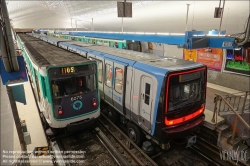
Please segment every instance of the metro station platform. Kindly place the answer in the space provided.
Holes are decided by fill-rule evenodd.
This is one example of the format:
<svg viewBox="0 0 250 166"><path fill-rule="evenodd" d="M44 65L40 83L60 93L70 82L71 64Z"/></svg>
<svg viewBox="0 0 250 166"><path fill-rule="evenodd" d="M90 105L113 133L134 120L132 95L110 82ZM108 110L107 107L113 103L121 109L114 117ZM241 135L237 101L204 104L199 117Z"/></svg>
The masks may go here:
<svg viewBox="0 0 250 166"><path fill-rule="evenodd" d="M38 159L33 157L32 151L37 147L43 147L48 146L44 132L42 126L38 111L31 87L30 82L26 82L22 85L24 85L26 100L27 104L25 105L21 103L17 102L16 103L20 120L26 120L27 130L30 134L31 138L31 144L27 145L27 150L30 154L30 165L54 165L52 164L47 164L43 163L43 160L52 160L48 158L46 158L39 161L33 161ZM9 100L5 86L0 83L0 102L1 108L0 113L1 131L0 129L1 135L1 165L12 165L11 160L14 158L8 158L10 159L3 158L3 150L12 152L12 151L16 152L15 159L18 158L21 151L21 148L13 116ZM11 155L10 153L6 154L7 155Z"/></svg>
<svg viewBox="0 0 250 166"><path fill-rule="evenodd" d="M21 119L26 121L28 132L30 132L31 138L31 144L27 146L28 151L33 151L35 147L39 147L48 146L46 141L45 134L42 127L41 122L33 94L29 81L24 84L25 93L26 97L27 105L24 105L20 103L16 102L19 115ZM0 102L1 108L0 112L1 124L1 161L3 161L3 153L2 155L3 150L12 151L21 151L19 140L17 134L16 128L14 122L12 112L10 106L8 97L6 91L6 87L0 84ZM232 89L213 84L209 83L207 85L207 97L206 108L205 112L206 116L205 122L211 123L212 116L213 114L215 93L223 95L227 94L238 93L239 91ZM11 163L1 163L1 165L11 165ZM30 164L33 165L40 165L38 164ZM46 163L42 165L47 165Z"/></svg>
<svg viewBox="0 0 250 166"><path fill-rule="evenodd" d="M207 83L207 91L206 98L205 115L205 126L211 125L209 126L214 126L216 125L212 120L214 112L214 108L215 104L214 102L215 94L220 94L218 95L224 96L230 94L237 94L242 92L237 90L236 90L225 87L210 83ZM220 116L218 116L217 123L221 123L219 122L224 121L224 120L225 119Z"/></svg>

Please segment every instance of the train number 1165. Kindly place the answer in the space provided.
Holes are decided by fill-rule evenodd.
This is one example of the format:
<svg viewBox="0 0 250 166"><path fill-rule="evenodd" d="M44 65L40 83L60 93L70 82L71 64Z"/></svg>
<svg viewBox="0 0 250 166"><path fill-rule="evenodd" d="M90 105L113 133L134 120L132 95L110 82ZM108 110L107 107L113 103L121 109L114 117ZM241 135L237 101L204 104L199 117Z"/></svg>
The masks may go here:
<svg viewBox="0 0 250 166"><path fill-rule="evenodd" d="M61 70L62 74L66 74L73 73L75 72L74 67L65 67L61 68Z"/></svg>

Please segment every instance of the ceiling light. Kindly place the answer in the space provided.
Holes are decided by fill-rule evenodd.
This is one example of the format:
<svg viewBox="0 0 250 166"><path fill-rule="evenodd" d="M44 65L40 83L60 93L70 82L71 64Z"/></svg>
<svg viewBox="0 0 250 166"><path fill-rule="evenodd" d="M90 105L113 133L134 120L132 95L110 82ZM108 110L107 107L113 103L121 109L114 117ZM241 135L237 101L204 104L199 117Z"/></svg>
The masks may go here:
<svg viewBox="0 0 250 166"><path fill-rule="evenodd" d="M170 33L170 35L186 35L183 33Z"/></svg>
<svg viewBox="0 0 250 166"><path fill-rule="evenodd" d="M152 35L157 33L147 33L149 32L145 33L145 34L149 34Z"/></svg>
<svg viewBox="0 0 250 166"><path fill-rule="evenodd" d="M155 33L158 35L169 35L169 33Z"/></svg>
<svg viewBox="0 0 250 166"><path fill-rule="evenodd" d="M24 83L24 81L21 77L20 79L11 80L7 82L8 87L9 86L13 86L20 85Z"/></svg>

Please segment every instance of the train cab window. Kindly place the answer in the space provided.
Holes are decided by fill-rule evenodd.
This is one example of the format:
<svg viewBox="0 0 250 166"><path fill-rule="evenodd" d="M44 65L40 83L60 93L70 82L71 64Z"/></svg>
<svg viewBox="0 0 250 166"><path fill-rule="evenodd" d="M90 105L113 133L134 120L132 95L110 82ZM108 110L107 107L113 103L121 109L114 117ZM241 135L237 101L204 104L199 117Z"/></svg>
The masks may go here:
<svg viewBox="0 0 250 166"><path fill-rule="evenodd" d="M145 98L144 103L148 105L149 105L150 97L150 84L146 83L145 86Z"/></svg>
<svg viewBox="0 0 250 166"><path fill-rule="evenodd" d="M98 60L98 80L101 84L102 82L102 76L103 72L102 74L103 71L102 66L102 62L99 62Z"/></svg>
<svg viewBox="0 0 250 166"><path fill-rule="evenodd" d="M119 68L116 68L115 71L115 90L119 93L121 94L123 89L123 70Z"/></svg>
<svg viewBox="0 0 250 166"><path fill-rule="evenodd" d="M64 96L81 94L90 92L96 90L96 78L95 80L96 75L94 73L93 75L81 76L68 78L62 79L52 80L51 83L52 91L54 99L55 98L60 98Z"/></svg>
<svg viewBox="0 0 250 166"><path fill-rule="evenodd" d="M45 78L43 77L41 77L42 79L41 83L42 81L42 85L44 97L47 97L46 89L45 82Z"/></svg>
<svg viewBox="0 0 250 166"><path fill-rule="evenodd" d="M180 82L179 80L179 76L170 77L170 85L169 90L170 88L169 95L169 106L168 111L173 111L177 109L182 105L184 107L194 104L198 101L200 101L203 97L204 81L203 83L204 77L204 72L200 72L200 78L193 78L187 81Z"/></svg>
<svg viewBox="0 0 250 166"><path fill-rule="evenodd" d="M106 67L105 71L106 73L106 77L105 82L108 87L111 87L112 85L112 66L108 64L106 64L105 67Z"/></svg>

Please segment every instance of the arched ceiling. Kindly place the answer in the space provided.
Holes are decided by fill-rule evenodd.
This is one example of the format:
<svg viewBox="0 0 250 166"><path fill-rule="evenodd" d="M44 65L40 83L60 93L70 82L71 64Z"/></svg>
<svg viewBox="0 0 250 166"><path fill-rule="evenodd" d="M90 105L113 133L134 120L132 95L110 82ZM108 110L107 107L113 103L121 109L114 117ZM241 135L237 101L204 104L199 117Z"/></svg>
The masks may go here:
<svg viewBox="0 0 250 166"><path fill-rule="evenodd" d="M42 0L38 1L11 1L12 0L6 2L12 24L14 28L32 28L63 29L76 28L76 19L77 21L77 30L91 30L91 22L93 17L94 31L122 31L122 18L117 18L117 1L74 1L64 0L46 1ZM192 1L180 1L176 0L174 1L126 1L133 3L133 18L123 18L123 26L125 32L159 32L182 33L185 31L185 27L187 8L187 4L190 4L188 19L188 30L203 30L208 31L214 29L219 29L220 22L220 18L214 18L214 9L219 6L219 0L207 1L200 1L196 0ZM222 30L226 30L228 34L243 32L244 30L246 21L249 15L250 2L246 0L241 1L235 0L226 0L225 5L224 14L222 22Z"/></svg>

